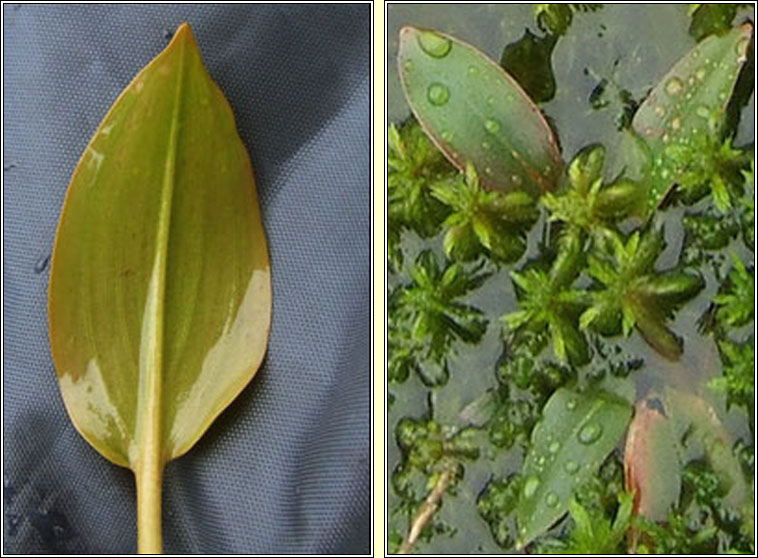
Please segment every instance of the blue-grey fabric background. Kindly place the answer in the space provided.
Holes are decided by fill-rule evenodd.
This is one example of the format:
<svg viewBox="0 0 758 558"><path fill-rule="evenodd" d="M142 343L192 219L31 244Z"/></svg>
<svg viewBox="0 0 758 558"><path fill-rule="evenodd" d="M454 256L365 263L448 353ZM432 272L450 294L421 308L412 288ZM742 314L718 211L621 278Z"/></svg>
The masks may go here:
<svg viewBox="0 0 758 558"><path fill-rule="evenodd" d="M4 146L3 193L4 432L4 553L128 553L136 550L134 485L131 473L108 463L79 436L65 413L48 347L46 299L50 255L59 213L70 176L88 140L122 89L168 42L168 33L184 21L190 22L211 75L229 98L255 169L272 261L274 299L273 322L267 358L259 374L190 453L169 465L164 479L164 551L175 553L370 553L370 103L369 99L370 5L3 5Z"/></svg>

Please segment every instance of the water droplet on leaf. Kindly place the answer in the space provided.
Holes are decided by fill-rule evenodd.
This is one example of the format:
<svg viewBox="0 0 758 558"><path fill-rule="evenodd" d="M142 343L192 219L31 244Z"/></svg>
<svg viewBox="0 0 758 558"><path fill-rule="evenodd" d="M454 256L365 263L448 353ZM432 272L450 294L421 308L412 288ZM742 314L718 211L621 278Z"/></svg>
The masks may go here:
<svg viewBox="0 0 758 558"><path fill-rule="evenodd" d="M444 85L440 83L434 83L429 86L427 93L427 98L432 105L441 106L447 103L450 93L449 89Z"/></svg>
<svg viewBox="0 0 758 558"><path fill-rule="evenodd" d="M452 46L452 42L451 40L432 31L422 31L418 37L418 43L422 50L429 55L436 58L443 58L448 54Z"/></svg>
<svg viewBox="0 0 758 558"><path fill-rule="evenodd" d="M571 460L567 462L566 462L564 466L565 471L570 474L574 474L575 473L579 470L580 466L579 465L576 461Z"/></svg>
<svg viewBox="0 0 758 558"><path fill-rule="evenodd" d="M668 94L674 96L678 95L683 90L684 86L683 82L678 77L671 77L665 85L665 89Z"/></svg>
<svg viewBox="0 0 758 558"><path fill-rule="evenodd" d="M561 443L557 441L553 441L550 445L549 444L548 451L553 454L557 453L560 448Z"/></svg>
<svg viewBox="0 0 758 558"><path fill-rule="evenodd" d="M493 118L487 118L485 122L484 126L487 131L492 134L496 134L500 130L501 126L500 122Z"/></svg>
<svg viewBox="0 0 758 558"><path fill-rule="evenodd" d="M557 506L558 502L558 498L556 494L553 492L549 492L546 497L546 503L549 507L553 507Z"/></svg>
<svg viewBox="0 0 758 558"><path fill-rule="evenodd" d="M580 430L577 435L579 442L583 444L592 444L600 438L603 429L601 425L597 423L588 423L583 426Z"/></svg>
<svg viewBox="0 0 758 558"><path fill-rule="evenodd" d="M523 491L524 498L530 498L535 492L539 486L540 482L536 477L531 476L526 480Z"/></svg>
<svg viewBox="0 0 758 558"><path fill-rule="evenodd" d="M577 407L576 406L577 403L575 399L569 399L566 404L566 408L569 410L573 410Z"/></svg>
<svg viewBox="0 0 758 558"><path fill-rule="evenodd" d="M479 74L479 69L475 66L469 66L468 70L468 74L471 76L478 76Z"/></svg>

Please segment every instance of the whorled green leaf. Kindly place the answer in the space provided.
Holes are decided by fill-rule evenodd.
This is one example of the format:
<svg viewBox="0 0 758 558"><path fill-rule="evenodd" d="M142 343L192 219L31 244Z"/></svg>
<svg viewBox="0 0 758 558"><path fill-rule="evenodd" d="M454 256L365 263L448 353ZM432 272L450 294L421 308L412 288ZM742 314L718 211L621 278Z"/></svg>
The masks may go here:
<svg viewBox="0 0 758 558"><path fill-rule="evenodd" d="M406 98L416 117L441 151L462 171L470 161L476 168L485 188L505 190L524 189L534 195L554 189L563 166L556 141L542 114L517 83L496 63L471 46L453 37L432 30L404 27L400 33L398 67Z"/></svg>
<svg viewBox="0 0 758 558"><path fill-rule="evenodd" d="M629 422L632 412L631 404L616 395L599 390L581 393L567 388L560 388L550 397L543 410L543 417L533 430L530 449L522 469L523 487L515 513L519 526L517 547L522 548L545 531L566 513L574 490L596 475L601 464L620 440Z"/></svg>
<svg viewBox="0 0 758 558"><path fill-rule="evenodd" d="M681 466L677 449L678 443L670 419L666 415L661 399L650 394L635 405L634 417L629 427L626 440L624 455L624 473L626 489L634 494L634 512L652 521L665 521L670 510L678 504L681 487Z"/></svg>
<svg viewBox="0 0 758 558"><path fill-rule="evenodd" d="M489 253L496 262L509 263L521 258L526 247L525 233L539 216L534 201L527 193L520 191L506 193L482 190L475 168L469 163L466 170L465 180L460 177L433 185L432 190L433 196L450 208L450 213L444 223L447 228L443 246L448 257L465 261L474 259L483 253Z"/></svg>
<svg viewBox="0 0 758 558"><path fill-rule="evenodd" d="M143 522L160 522L160 481L164 463L186 453L255 375L266 351L271 313L271 294L269 257L249 155L237 133L231 107L206 70L188 24L181 25L167 48L143 69L118 97L89 142L74 172L62 210L53 253L49 290L49 320L51 349L65 405L76 428L106 459L136 472L140 550L160 551L160 532L149 541L143 539ZM157 507L143 517L143 503L157 499Z"/></svg>
<svg viewBox="0 0 758 558"><path fill-rule="evenodd" d="M603 512L593 509L587 509L576 499L572 499L569 503L569 511L574 524L565 541L549 541L538 546L537 554L603 555L614 555L619 554L620 546L630 526L632 519L633 497L631 493L623 492L618 494L619 506L613 521Z"/></svg>
<svg viewBox="0 0 758 558"><path fill-rule="evenodd" d="M654 88L636 113L632 122L632 128L647 144L651 157L648 167L648 197L644 214L647 218L656 209L687 166L681 155L700 136L712 134L725 117L725 112L740 70L747 59L747 51L752 35L753 27L751 23L746 23L722 35L712 35L700 42L673 67ZM629 159L639 159L632 141L619 146L624 151L629 150ZM691 157L698 158L703 153L693 152Z"/></svg>
<svg viewBox="0 0 758 558"><path fill-rule="evenodd" d="M602 177L605 163L605 148L599 144L591 144L580 150L567 167L567 177L558 193L548 192L541 199L541 203L550 211L550 221L562 221L600 238L606 234L606 229L614 229L617 223L634 212L640 201L640 185L628 179L621 179L611 184L603 185Z"/></svg>
<svg viewBox="0 0 758 558"><path fill-rule="evenodd" d="M665 246L663 231L650 230L641 236L637 230L625 241L616 233L605 235L606 247L588 256L588 273L593 279L592 304L581 317L580 324L583 328L591 327L603 335L614 335L620 332L627 336L635 326L645 340L657 351L670 360L676 360L681 356L683 348L681 339L668 329L667 323L676 308L696 295L705 285L703 278L697 273L676 269L658 272L654 268L655 263Z"/></svg>

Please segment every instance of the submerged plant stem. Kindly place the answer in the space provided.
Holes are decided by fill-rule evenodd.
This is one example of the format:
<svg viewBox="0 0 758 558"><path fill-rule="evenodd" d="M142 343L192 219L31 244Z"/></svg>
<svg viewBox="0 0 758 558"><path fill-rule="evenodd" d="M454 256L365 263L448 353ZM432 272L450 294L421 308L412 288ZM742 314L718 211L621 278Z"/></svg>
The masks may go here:
<svg viewBox="0 0 758 558"><path fill-rule="evenodd" d="M138 468L135 473L137 492L137 516L138 554L162 554L162 535L161 508L163 464L158 460L152 463L145 463L146 466Z"/></svg>
<svg viewBox="0 0 758 558"><path fill-rule="evenodd" d="M420 536L423 530L432 518L441 504L441 500L444 493L453 479L454 472L451 468L443 471L432 490L414 517L410 527L408 535L399 550L397 554L409 554Z"/></svg>

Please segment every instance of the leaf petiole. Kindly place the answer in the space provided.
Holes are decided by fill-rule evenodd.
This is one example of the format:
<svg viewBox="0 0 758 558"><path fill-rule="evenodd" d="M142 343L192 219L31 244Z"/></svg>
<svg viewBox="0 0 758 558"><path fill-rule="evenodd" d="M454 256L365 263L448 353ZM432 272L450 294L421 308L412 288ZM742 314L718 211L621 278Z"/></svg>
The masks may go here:
<svg viewBox="0 0 758 558"><path fill-rule="evenodd" d="M138 554L162 554L162 523L161 519L162 501L162 486L163 464L160 460L144 460L139 467L135 468L135 475L137 494L137 518Z"/></svg>

